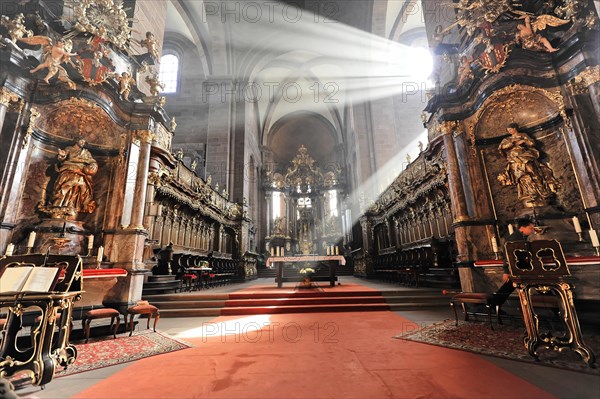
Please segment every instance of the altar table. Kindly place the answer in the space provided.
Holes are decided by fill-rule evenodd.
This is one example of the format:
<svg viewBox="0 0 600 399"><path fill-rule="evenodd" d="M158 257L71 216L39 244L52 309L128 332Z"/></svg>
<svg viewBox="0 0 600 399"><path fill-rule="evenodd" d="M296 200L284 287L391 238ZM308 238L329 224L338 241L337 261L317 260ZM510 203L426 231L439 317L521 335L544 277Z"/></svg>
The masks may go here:
<svg viewBox="0 0 600 399"><path fill-rule="evenodd" d="M278 288L282 288L283 278L283 263L314 262L327 262L329 266L329 281L331 287L335 286L336 277L335 274L336 267L338 264L343 266L347 263L343 256L339 255L322 256L318 255L305 255L301 256L293 256L273 257L267 258L266 265L268 268L271 264L275 264L277 268L277 275L276 280Z"/></svg>

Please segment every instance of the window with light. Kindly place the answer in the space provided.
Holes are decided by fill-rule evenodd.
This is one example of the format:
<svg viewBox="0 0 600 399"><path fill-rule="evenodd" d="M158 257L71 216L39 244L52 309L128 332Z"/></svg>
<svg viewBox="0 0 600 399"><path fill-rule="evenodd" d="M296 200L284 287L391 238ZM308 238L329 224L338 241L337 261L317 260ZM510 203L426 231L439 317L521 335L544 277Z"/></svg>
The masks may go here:
<svg viewBox="0 0 600 399"><path fill-rule="evenodd" d="M178 87L179 65L179 59L176 55L168 54L161 57L160 65L160 69L159 80L164 84L164 88L161 93L176 93Z"/></svg>

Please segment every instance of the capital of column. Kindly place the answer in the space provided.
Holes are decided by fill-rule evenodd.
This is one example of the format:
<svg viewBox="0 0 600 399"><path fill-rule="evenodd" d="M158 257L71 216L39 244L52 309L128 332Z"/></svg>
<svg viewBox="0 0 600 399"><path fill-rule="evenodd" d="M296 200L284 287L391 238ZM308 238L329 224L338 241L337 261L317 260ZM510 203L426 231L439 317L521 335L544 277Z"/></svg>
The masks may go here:
<svg viewBox="0 0 600 399"><path fill-rule="evenodd" d="M596 83L600 81L600 65L593 66L589 66L587 67L571 80L569 82L569 86L571 90L574 95L586 94L589 90L589 86Z"/></svg>
<svg viewBox="0 0 600 399"><path fill-rule="evenodd" d="M462 121L446 121L441 123L438 125L437 130L443 136L452 134L453 132L456 136L457 135L461 133L464 132L464 127L462 123Z"/></svg>
<svg viewBox="0 0 600 399"><path fill-rule="evenodd" d="M154 139L155 139L155 135L152 131L146 130L136 130L134 134L135 138L140 140L141 142L151 144Z"/></svg>

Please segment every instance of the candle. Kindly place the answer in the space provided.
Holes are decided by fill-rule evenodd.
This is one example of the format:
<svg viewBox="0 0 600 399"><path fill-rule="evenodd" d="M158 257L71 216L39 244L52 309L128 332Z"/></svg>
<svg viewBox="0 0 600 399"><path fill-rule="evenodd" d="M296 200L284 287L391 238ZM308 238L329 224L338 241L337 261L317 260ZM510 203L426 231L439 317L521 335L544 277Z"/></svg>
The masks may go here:
<svg viewBox="0 0 600 399"><path fill-rule="evenodd" d="M499 251L498 244L495 236L493 236L492 235L491 240L492 249L494 253L498 253Z"/></svg>
<svg viewBox="0 0 600 399"><path fill-rule="evenodd" d="M339 247L337 246L335 246L335 255L339 255Z"/></svg>
<svg viewBox="0 0 600 399"><path fill-rule="evenodd" d="M275 256L275 249L276 248L272 247L271 246L270 251L271 256Z"/></svg>
<svg viewBox="0 0 600 399"><path fill-rule="evenodd" d="M36 237L36 233L35 231L31 231L29 235L28 240L27 247L29 248L33 248L34 246L35 241Z"/></svg>
<svg viewBox="0 0 600 399"><path fill-rule="evenodd" d="M5 254L5 256L12 256L14 252L14 244L10 243L7 246Z"/></svg>
<svg viewBox="0 0 600 399"><path fill-rule="evenodd" d="M285 248L283 247L281 247L281 249L280 253L282 257L285 256Z"/></svg>
<svg viewBox="0 0 600 399"><path fill-rule="evenodd" d="M88 249L92 249L93 247L94 240L94 236L93 235L89 235L88 238Z"/></svg>
<svg viewBox="0 0 600 399"><path fill-rule="evenodd" d="M279 257L280 255L280 247L276 247L276 256Z"/></svg>
<svg viewBox="0 0 600 399"><path fill-rule="evenodd" d="M577 233L581 233L582 231L580 223L577 217L578 216L573 216L572 220L575 228L575 232Z"/></svg>
<svg viewBox="0 0 600 399"><path fill-rule="evenodd" d="M600 247L600 242L597 233L594 229L590 229L589 231L590 237L592 244L593 247L596 248Z"/></svg>
<svg viewBox="0 0 600 399"><path fill-rule="evenodd" d="M512 224L508 224L508 231L511 236L514 232L514 228Z"/></svg>
<svg viewBox="0 0 600 399"><path fill-rule="evenodd" d="M98 248L97 261L99 263L101 263L103 259L104 252L104 248L105 247L101 246Z"/></svg>

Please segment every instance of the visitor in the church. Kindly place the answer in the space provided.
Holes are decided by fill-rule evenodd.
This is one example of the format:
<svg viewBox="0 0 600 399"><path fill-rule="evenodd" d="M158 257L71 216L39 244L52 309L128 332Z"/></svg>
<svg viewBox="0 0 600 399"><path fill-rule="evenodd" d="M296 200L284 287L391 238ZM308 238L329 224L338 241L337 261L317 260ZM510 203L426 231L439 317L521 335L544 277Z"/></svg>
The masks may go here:
<svg viewBox="0 0 600 399"><path fill-rule="evenodd" d="M529 219L525 218L517 220L517 230L516 230L506 238L506 242L512 242L527 241L529 236L535 232L535 224ZM503 266L503 279L502 277L503 284L495 294L495 304L501 307L508 298L515 288L513 285L509 271L506 259Z"/></svg>

